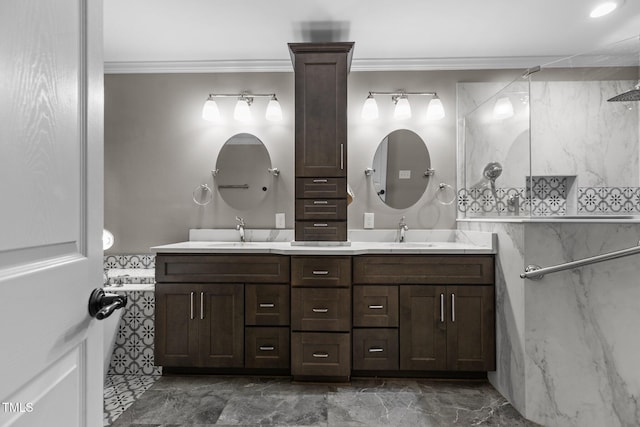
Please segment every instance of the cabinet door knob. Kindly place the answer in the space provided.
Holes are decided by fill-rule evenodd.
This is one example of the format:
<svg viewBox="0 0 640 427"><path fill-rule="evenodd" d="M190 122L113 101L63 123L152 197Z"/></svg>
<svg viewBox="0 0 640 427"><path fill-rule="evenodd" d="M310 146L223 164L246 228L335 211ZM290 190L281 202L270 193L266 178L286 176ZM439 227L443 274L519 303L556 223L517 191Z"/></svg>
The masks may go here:
<svg viewBox="0 0 640 427"><path fill-rule="evenodd" d="M372 347L371 349L370 347L368 351L371 353L375 353L384 352L384 349L382 348L376 347Z"/></svg>
<svg viewBox="0 0 640 427"><path fill-rule="evenodd" d="M261 351L274 351L276 347L267 345L268 346L260 346L259 349Z"/></svg>
<svg viewBox="0 0 640 427"><path fill-rule="evenodd" d="M329 311L328 308L312 308L312 311L315 313L327 313Z"/></svg>
<svg viewBox="0 0 640 427"><path fill-rule="evenodd" d="M385 307L382 305L369 305L368 308L371 309L382 309Z"/></svg>
<svg viewBox="0 0 640 427"><path fill-rule="evenodd" d="M312 356L315 358L328 358L329 356L329 354L325 352L317 352L312 354Z"/></svg>

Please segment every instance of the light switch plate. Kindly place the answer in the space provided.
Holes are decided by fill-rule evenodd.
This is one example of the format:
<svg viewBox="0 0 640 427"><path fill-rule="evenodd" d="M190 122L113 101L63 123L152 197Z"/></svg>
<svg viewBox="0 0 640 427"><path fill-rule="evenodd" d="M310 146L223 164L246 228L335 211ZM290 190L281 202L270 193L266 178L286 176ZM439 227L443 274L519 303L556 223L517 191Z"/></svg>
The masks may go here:
<svg viewBox="0 0 640 427"><path fill-rule="evenodd" d="M276 229L284 229L285 227L285 213L276 213L275 216L275 225Z"/></svg>
<svg viewBox="0 0 640 427"><path fill-rule="evenodd" d="M364 223L363 227L366 229L373 229L374 227L374 213L364 213Z"/></svg>

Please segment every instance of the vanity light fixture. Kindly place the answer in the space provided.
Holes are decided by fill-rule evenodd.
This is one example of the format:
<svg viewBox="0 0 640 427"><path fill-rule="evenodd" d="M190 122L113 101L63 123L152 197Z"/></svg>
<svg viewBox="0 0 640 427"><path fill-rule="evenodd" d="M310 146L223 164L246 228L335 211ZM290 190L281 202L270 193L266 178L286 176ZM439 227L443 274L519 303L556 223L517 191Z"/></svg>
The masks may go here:
<svg viewBox="0 0 640 427"><path fill-rule="evenodd" d="M385 95L390 96L395 105L394 112L394 118L399 120L411 118L412 114L408 96L431 96L432 98L428 104L426 116L427 120L439 120L445 117L445 112L442 102L436 92L407 92L403 90L395 92L370 92L363 106L361 114L362 118L366 120L378 119L378 109L375 96Z"/></svg>
<svg viewBox="0 0 640 427"><path fill-rule="evenodd" d="M265 94L251 94L247 92L243 92L238 94L219 94L213 93L209 95L203 107L202 114L203 119L209 121L216 122L220 121L220 113L214 98L238 98L234 110L234 118L239 121L246 122L252 120L251 106L255 98L269 98L269 102L267 106L265 117L268 121L276 122L282 120L282 111L275 93Z"/></svg>

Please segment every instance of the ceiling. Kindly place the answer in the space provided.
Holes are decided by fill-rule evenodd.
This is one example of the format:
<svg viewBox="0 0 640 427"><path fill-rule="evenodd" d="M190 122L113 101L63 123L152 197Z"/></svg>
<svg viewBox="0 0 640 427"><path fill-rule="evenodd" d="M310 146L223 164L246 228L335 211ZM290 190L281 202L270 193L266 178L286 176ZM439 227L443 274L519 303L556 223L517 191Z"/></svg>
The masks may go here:
<svg viewBox="0 0 640 427"><path fill-rule="evenodd" d="M217 71L291 71L287 42L355 41L352 70L503 68L539 65L559 58L590 51L640 34L640 0L627 0L611 14L597 19L589 18L589 12L600 0L236 0L105 0L104 5L104 52L106 72Z"/></svg>

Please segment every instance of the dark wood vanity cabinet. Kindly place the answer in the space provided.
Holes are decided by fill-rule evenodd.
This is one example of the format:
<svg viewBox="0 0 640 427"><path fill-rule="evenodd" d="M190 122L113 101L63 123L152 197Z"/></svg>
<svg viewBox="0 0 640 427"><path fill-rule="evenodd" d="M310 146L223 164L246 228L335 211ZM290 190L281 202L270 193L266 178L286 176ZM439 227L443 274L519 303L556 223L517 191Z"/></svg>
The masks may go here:
<svg viewBox="0 0 640 427"><path fill-rule="evenodd" d="M215 369L219 372L245 370L288 372L290 363L290 328L289 256L258 254L227 255L223 254L159 254L156 259L155 363L166 368L202 368Z"/></svg>
<svg viewBox="0 0 640 427"><path fill-rule="evenodd" d="M354 43L343 43L289 43L295 75L295 139L296 213L295 240L300 241L347 241L346 209L347 145L347 80Z"/></svg>
<svg viewBox="0 0 640 427"><path fill-rule="evenodd" d="M155 292L156 300L155 323L155 363L159 365L181 367L218 367L231 368L242 367L244 363L243 343L244 333L244 290L242 285L234 284L217 284L157 283Z"/></svg>
<svg viewBox="0 0 640 427"><path fill-rule="evenodd" d="M293 256L291 262L292 273L291 278L291 297L292 301L291 322L291 372L295 379L302 380L314 379L349 380L351 370L351 256Z"/></svg>
<svg viewBox="0 0 640 427"><path fill-rule="evenodd" d="M354 257L354 304L353 361L354 370L373 371L456 371L479 372L495 370L494 256L371 255Z"/></svg>

